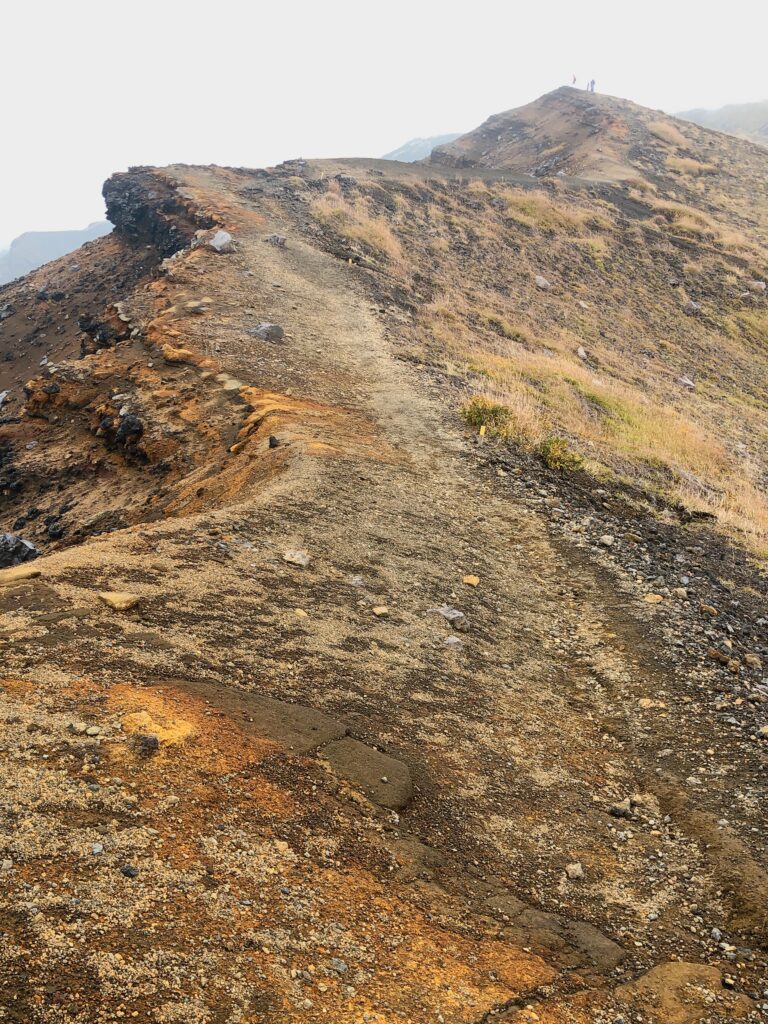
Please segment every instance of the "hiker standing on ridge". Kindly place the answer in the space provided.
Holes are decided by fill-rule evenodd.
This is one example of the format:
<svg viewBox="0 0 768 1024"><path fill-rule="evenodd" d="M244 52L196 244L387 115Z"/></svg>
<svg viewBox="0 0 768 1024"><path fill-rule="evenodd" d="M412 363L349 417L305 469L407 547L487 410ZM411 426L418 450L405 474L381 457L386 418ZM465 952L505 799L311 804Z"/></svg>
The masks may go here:
<svg viewBox="0 0 768 1024"><path fill-rule="evenodd" d="M595 84L596 84L594 79L593 79L589 82L588 86L588 90L592 93L596 92L595 91Z"/></svg>
<svg viewBox="0 0 768 1024"><path fill-rule="evenodd" d="M577 76L574 74L573 73L572 80L572 86L575 87L576 85L577 80Z"/></svg>

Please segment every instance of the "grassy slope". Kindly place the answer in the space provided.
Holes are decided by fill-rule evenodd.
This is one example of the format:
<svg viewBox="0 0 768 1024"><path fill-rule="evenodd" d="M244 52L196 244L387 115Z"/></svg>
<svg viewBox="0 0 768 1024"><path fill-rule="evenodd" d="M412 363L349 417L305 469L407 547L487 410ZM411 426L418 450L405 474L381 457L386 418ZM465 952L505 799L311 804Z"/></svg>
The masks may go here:
<svg viewBox="0 0 768 1024"><path fill-rule="evenodd" d="M544 178L523 187L468 176L466 182L443 181L437 168L420 181L410 177L359 178L354 187L332 180L310 207L323 232L336 240L341 235L379 266L384 287L412 312L411 328L401 334L409 356L462 377L471 392L505 407L503 433L518 444L534 450L554 435L565 437L593 471L628 477L683 503L716 512L721 523L758 551L768 551L767 446L768 436L768 299L753 284L768 277L768 218L759 182L768 170L768 156L757 147L602 96L601 118L611 138L586 130L574 139L582 174L595 167L599 178L606 159L627 169L620 186ZM557 120L573 125L572 97L562 90L548 97L548 132ZM532 138L528 127L525 145L530 149L553 140ZM690 299L702 307L696 316L684 312ZM552 284L550 291L536 287L536 274ZM696 381L693 390L678 381L684 376ZM492 152L486 162L499 166Z"/></svg>

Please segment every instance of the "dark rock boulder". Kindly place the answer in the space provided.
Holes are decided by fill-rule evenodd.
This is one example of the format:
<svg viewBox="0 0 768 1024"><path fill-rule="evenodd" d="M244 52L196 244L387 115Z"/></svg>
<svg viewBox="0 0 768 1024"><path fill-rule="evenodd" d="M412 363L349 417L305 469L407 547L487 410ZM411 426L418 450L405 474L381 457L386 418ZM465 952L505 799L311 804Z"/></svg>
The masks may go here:
<svg viewBox="0 0 768 1024"><path fill-rule="evenodd" d="M284 332L282 327L276 324L265 322L260 322L257 327L249 329L248 333L261 339L270 341L279 342L284 339Z"/></svg>
<svg viewBox="0 0 768 1024"><path fill-rule="evenodd" d="M0 537L0 569L16 566L39 557L40 551L31 543L14 534L4 532Z"/></svg>
<svg viewBox="0 0 768 1024"><path fill-rule="evenodd" d="M171 181L151 168L131 168L128 173L117 173L107 180L103 188L108 218L114 225L117 233L135 243L152 246L161 259L169 257L189 244L198 229L215 227L213 220L203 212L197 210L177 192Z"/></svg>

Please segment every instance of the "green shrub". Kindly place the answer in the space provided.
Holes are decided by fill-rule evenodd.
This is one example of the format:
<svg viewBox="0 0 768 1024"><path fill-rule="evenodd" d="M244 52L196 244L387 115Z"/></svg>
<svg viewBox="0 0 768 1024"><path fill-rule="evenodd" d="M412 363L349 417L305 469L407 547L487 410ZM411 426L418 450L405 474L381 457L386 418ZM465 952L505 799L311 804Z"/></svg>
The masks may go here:
<svg viewBox="0 0 768 1024"><path fill-rule="evenodd" d="M487 434L508 437L512 426L513 417L510 408L500 403L491 401L481 396L474 396L461 410L462 416L467 423L477 428L485 426Z"/></svg>
<svg viewBox="0 0 768 1024"><path fill-rule="evenodd" d="M568 441L564 438L553 434L540 445L540 454L548 468L555 470L570 471L578 469L584 463L581 455L571 449Z"/></svg>

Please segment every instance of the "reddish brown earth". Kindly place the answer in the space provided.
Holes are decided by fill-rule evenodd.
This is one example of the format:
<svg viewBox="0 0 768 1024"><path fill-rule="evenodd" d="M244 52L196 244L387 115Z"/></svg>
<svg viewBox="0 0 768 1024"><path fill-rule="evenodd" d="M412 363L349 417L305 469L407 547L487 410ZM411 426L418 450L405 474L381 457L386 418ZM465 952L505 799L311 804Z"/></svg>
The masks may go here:
<svg viewBox="0 0 768 1024"><path fill-rule="evenodd" d="M308 164L265 172L189 167L135 171L109 185L118 234L57 263L0 292L16 311L3 325L0 344L24 355L7 364L15 396L0 426L3 530L18 522L44 556L0 575L0 728L4 753L0 1020L77 1024L124 1020L210 1024L300 1021L475 1024L492 1021L710 1023L762 1019L767 895L760 772L765 702L735 696L727 687L761 678L745 660L736 671L674 643L683 630L697 638L708 615L692 605L693 627L675 617L670 600L652 604L612 554L561 530L548 511L575 498L556 491L560 478L466 432L457 414L454 384L397 355L411 338L406 306L380 300L389 280L356 242L319 235L298 185L339 173L338 165ZM17 389L35 326L59 339L48 357L55 367ZM759 577L739 576L732 584L750 615L759 616ZM374 189L399 166L357 162L348 172ZM601 514L623 515L622 494L585 482ZM218 225L232 233L237 250L218 254L205 243ZM112 332L84 339L71 326L83 314ZM283 341L265 341L249 332L263 320L284 327ZM708 526L693 526L682 543L709 552ZM36 293L51 280L65 293L53 308ZM444 605L465 613L454 629L435 609ZM109 606L113 593L131 595L125 611ZM129 415L141 422L141 432L118 430ZM48 537L47 516L64 528L60 539Z"/></svg>

